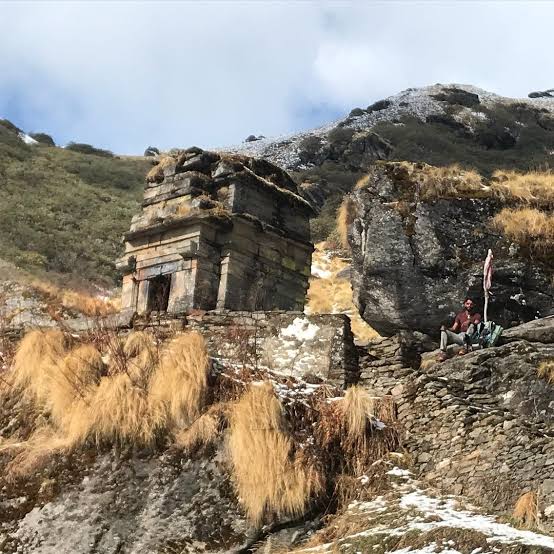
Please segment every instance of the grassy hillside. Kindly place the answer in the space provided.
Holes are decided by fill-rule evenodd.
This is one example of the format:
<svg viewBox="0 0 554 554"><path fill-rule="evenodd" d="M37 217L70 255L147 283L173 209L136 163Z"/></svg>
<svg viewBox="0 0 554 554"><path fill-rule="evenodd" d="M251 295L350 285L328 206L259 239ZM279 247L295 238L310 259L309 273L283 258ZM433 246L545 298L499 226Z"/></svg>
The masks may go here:
<svg viewBox="0 0 554 554"><path fill-rule="evenodd" d="M0 257L34 273L51 272L108 285L118 282L113 261L122 250L120 237L129 226L132 215L136 212L143 192L144 176L149 166L145 160L86 154L55 147L25 144L12 129L0 124Z"/></svg>
<svg viewBox="0 0 554 554"><path fill-rule="evenodd" d="M482 114L482 118L477 118L473 121L463 123L463 118L456 118L459 112L459 107L451 106L445 115L428 118L425 123L414 117L404 116L397 122L384 122L375 126L373 130L391 143L393 147L391 159L401 161L425 162L433 165L444 166L456 163L465 168L476 169L486 176L491 175L496 169L513 169L528 171L550 164L554 161L554 116L540 109L521 103L515 103L507 105L497 105L493 107L475 106L473 112Z"/></svg>

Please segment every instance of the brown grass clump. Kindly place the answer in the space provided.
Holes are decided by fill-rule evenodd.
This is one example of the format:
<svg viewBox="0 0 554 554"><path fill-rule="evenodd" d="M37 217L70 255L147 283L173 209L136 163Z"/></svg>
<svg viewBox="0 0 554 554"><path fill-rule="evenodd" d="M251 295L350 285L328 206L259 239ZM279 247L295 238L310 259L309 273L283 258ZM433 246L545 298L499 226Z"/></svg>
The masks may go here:
<svg viewBox="0 0 554 554"><path fill-rule="evenodd" d="M319 475L309 464L301 462L301 457L293 453L292 441L285 431L281 405L274 393L272 385L268 382L261 384L254 384L235 405L231 412L231 429L229 439L229 448L235 482L239 497L251 520L260 524L267 514L294 516L303 514L311 496L321 488Z"/></svg>
<svg viewBox="0 0 554 554"><path fill-rule="evenodd" d="M179 336L171 341L162 353L159 368L153 375L150 385L150 401L154 409L161 408L168 423L172 426L184 427L190 425L192 421L198 417L206 394L209 359L204 338L199 333L191 332Z"/></svg>
<svg viewBox="0 0 554 554"><path fill-rule="evenodd" d="M486 195L488 189L484 184L481 176L477 171L471 170L464 170L456 164L451 166L443 167L436 167L424 164L420 169L416 170L415 177L420 184L420 198L424 200L428 200L440 198L463 197L477 197Z"/></svg>
<svg viewBox="0 0 554 554"><path fill-rule="evenodd" d="M74 416L74 410L82 403L86 403L91 394L98 384L104 370L104 365L101 354L95 347L89 344L77 346L60 361L49 366L49 392L47 401L52 417L59 427L68 429ZM79 406L78 411L83 411L86 406Z"/></svg>
<svg viewBox="0 0 554 554"><path fill-rule="evenodd" d="M4 471L5 478L9 481L14 481L26 477L42 467L44 463L48 461L52 455L65 450L70 446L70 440L66 437L60 435L53 429L49 427L41 427L34 432L26 441L19 443L0 446L0 452L7 449L15 454L7 464Z"/></svg>
<svg viewBox="0 0 554 554"><path fill-rule="evenodd" d="M346 196L338 209L336 222L337 230L341 244L344 249L349 249L350 247L348 241L348 230L355 218L355 205L353 200L350 196Z"/></svg>
<svg viewBox="0 0 554 554"><path fill-rule="evenodd" d="M215 441L222 426L222 422L223 416L227 408L225 404L217 404L210 407L207 412L203 414L192 423L188 428L180 430L175 437L175 444L187 451L191 451L200 446L206 446Z"/></svg>
<svg viewBox="0 0 554 554"><path fill-rule="evenodd" d="M527 528L535 528L538 526L539 516L538 497L535 491L530 491L520 496L515 505L513 513L513 518L520 524Z"/></svg>
<svg viewBox="0 0 554 554"><path fill-rule="evenodd" d="M554 215L539 210L534 208L514 208L516 209L505 208L496 215L493 219L493 226L500 230L507 238L521 245L528 246L536 250L547 252L552 249L554 242Z"/></svg>
<svg viewBox="0 0 554 554"><path fill-rule="evenodd" d="M97 297L92 296L88 293L71 290L63 289L51 283L37 279L34 279L29 283L32 288L45 296L53 312L57 308L62 307L68 310L72 310L89 317L105 316L117 312L119 308L119 301L107 300Z"/></svg>
<svg viewBox="0 0 554 554"><path fill-rule="evenodd" d="M344 397L329 403L322 403L319 408L321 413L315 431L316 441L323 451L334 452L331 457L340 461L341 467L337 472L342 472L352 476L360 476L370 471L374 462L382 458L386 453L394 450L398 445L398 433L395 422L394 404L391 397L373 397L362 386L353 386L348 389Z"/></svg>
<svg viewBox="0 0 554 554"><path fill-rule="evenodd" d="M554 215L548 214L534 208L505 208L493 218L493 225L504 233L509 239L522 245L532 246L534 249L545 250L549 250L554 243Z"/></svg>
<svg viewBox="0 0 554 554"><path fill-rule="evenodd" d="M125 367L125 372L127 372L132 382L145 389L159 361L159 354L157 346L152 335L142 331L133 331L127 338L123 346L123 351Z"/></svg>
<svg viewBox="0 0 554 554"><path fill-rule="evenodd" d="M362 319L354 303L351 282L346 278L338 278L338 273L348 267L348 262L340 258L327 253L325 243L318 243L312 259L312 267L322 271L319 275L313 274L310 280L310 285L307 296L306 312L312 314L343 313L349 316L351 320L352 331L357 340L365 342L379 337L378 333Z"/></svg>
<svg viewBox="0 0 554 554"><path fill-rule="evenodd" d="M537 373L539 377L544 379L550 384L554 384L554 359L548 360L543 362L539 365L537 369Z"/></svg>
<svg viewBox="0 0 554 554"><path fill-rule="evenodd" d="M65 338L61 330L54 329L50 330L33 330L28 332L19 343L13 360L11 376L13 380L13 385L18 389L23 391L27 396L41 404L48 400L50 388L50 372L52 367L59 362L65 353Z"/></svg>
<svg viewBox="0 0 554 554"><path fill-rule="evenodd" d="M73 434L76 441L82 441L89 437L94 438L97 443L108 442L149 445L154 439L159 419L153 415L147 392L132 382L128 374L122 373L112 376L102 378L99 385L89 400L90 404L89 409L75 415Z"/></svg>
<svg viewBox="0 0 554 554"><path fill-rule="evenodd" d="M370 396L369 392L361 386L356 385L349 388L346 392L342 401L342 409L343 409L348 441L353 444L360 442L364 443L367 439L367 428L371 423L372 420L376 419L375 412L376 404L375 397Z"/></svg>
<svg viewBox="0 0 554 554"><path fill-rule="evenodd" d="M515 200L521 202L538 205L550 205L554 203L554 173L550 170L541 172L539 171L533 171L525 173L521 173L514 171L498 170L493 173L493 181L491 184L491 190L502 199L507 200Z"/></svg>
<svg viewBox="0 0 554 554"><path fill-rule="evenodd" d="M164 170L172 165L176 164L176 158L167 155L162 157L160 161L150 169L146 176L146 181L149 182L161 183L164 178Z"/></svg>
<svg viewBox="0 0 554 554"><path fill-rule="evenodd" d="M151 335L143 332L132 332L124 342L118 337L98 339L97 344L109 352L105 364L100 351L91 344L83 344L65 354L63 333L56 331L31 331L20 343L12 368L14 385L49 411L53 425L67 440L67 445L76 445L90 439L100 442L128 443L147 445L152 443L159 430L173 432L176 427L188 424L197 417L204 398L207 381L208 357L203 338L194 332L182 335L169 342L159 363L156 343Z"/></svg>
<svg viewBox="0 0 554 554"><path fill-rule="evenodd" d="M443 198L470 197L482 197L490 195L490 188L486 186L481 175L476 170L465 170L456 164L444 167L437 167L423 163L401 162L386 162L386 167L392 174L394 179L418 186L420 200L431 200ZM362 189L370 184L371 174L359 180L355 188Z"/></svg>

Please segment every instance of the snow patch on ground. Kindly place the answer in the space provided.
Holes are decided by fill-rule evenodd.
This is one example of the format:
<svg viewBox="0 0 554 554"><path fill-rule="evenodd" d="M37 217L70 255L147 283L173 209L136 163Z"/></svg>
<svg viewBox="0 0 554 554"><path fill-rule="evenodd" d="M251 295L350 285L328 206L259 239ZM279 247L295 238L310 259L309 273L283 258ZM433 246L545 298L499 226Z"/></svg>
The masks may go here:
<svg viewBox="0 0 554 554"><path fill-rule="evenodd" d="M438 499L429 497L420 490L416 490L403 496L400 502L400 507L404 509L416 508L427 516L439 517L442 521L424 522L411 521L409 525L411 529L418 529L422 531L427 531L437 527L452 527L477 531L487 535L487 541L503 543L517 543L550 548L554 549L554 538L532 532L517 529L509 525L496 522L493 517L464 510L455 509L456 501L452 499Z"/></svg>
<svg viewBox="0 0 554 554"><path fill-rule="evenodd" d="M38 141L37 141L25 133L24 132L20 132L19 134L18 132L18 137L25 143L29 145L34 145L38 144Z"/></svg>
<svg viewBox="0 0 554 554"><path fill-rule="evenodd" d="M327 279L331 277L333 273L330 271L326 270L316 263L313 263L311 269L311 274L316 277L324 279Z"/></svg>

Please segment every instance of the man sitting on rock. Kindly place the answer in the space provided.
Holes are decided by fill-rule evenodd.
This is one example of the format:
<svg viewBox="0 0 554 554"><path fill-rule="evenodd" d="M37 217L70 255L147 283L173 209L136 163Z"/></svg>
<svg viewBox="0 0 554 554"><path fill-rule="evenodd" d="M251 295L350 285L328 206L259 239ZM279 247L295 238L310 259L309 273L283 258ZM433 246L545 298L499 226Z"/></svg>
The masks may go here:
<svg viewBox="0 0 554 554"><path fill-rule="evenodd" d="M481 315L474 312L474 301L470 298L466 298L463 304L464 310L457 314L453 325L448 329L443 325L441 328L441 333L439 361L443 361L447 359L447 346L450 344L457 344L464 347L459 354L465 354L471 344L471 337L475 331L475 326L481 322Z"/></svg>

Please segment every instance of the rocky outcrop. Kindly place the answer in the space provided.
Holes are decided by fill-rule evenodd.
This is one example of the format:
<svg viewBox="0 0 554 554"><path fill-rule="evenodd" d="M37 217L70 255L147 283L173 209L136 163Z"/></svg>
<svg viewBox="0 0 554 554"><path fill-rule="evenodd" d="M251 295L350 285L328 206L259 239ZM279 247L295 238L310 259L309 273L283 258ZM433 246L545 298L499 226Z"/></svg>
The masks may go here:
<svg viewBox="0 0 554 554"><path fill-rule="evenodd" d="M149 455L119 457L112 452L101 455L92 460L79 459L79 472L62 461L57 467L43 470L44 478L32 479L27 484L26 496L13 496L17 488L12 485L0 493L0 552L8 554L17 552L39 554L81 554L125 552L131 554L148 552L213 553L238 551L248 545L255 532L249 525L239 509L225 465L223 451L221 447L212 452L185 457L168 453L161 456ZM63 482L68 473L79 478Z"/></svg>
<svg viewBox="0 0 554 554"><path fill-rule="evenodd" d="M491 225L491 218L504 206L500 201L487 195L486 188L480 193L441 193L440 182L436 190L430 189L437 185L420 180L419 176L428 170L427 166L402 163L379 163L371 172L365 185L352 192L352 209L349 239L352 249L352 277L355 301L363 318L381 334L392 334L402 329L417 330L436 336L441 324L452 319L466 295L473 297L482 311L482 267L489 248L494 249L495 267L489 313L490 318L506 327L538 317L549 315L553 309L554 287L551 277L554 269L547 260L534 259L531 254L502 237Z"/></svg>
<svg viewBox="0 0 554 554"><path fill-rule="evenodd" d="M549 90L541 91L535 91L528 94L528 97L533 99L536 98L554 98L554 89L547 89Z"/></svg>
<svg viewBox="0 0 554 554"><path fill-rule="evenodd" d="M362 379L374 390L394 395L399 419L404 429L404 445L414 460L413 470L419 477L453 494L462 494L495 511L511 511L519 496L530 491L539 492L541 522L550 529L554 528L554 481L551 476L554 466L554 418L551 413L554 402L554 386L537 374L540 364L554 360L554 327L550 318L512 328L508 344L478 351L440 363L424 363L419 368L409 364L413 358L414 344L401 335L388 338L366 348L366 357L360 354ZM368 356L373 356L373 360L367 364Z"/></svg>

